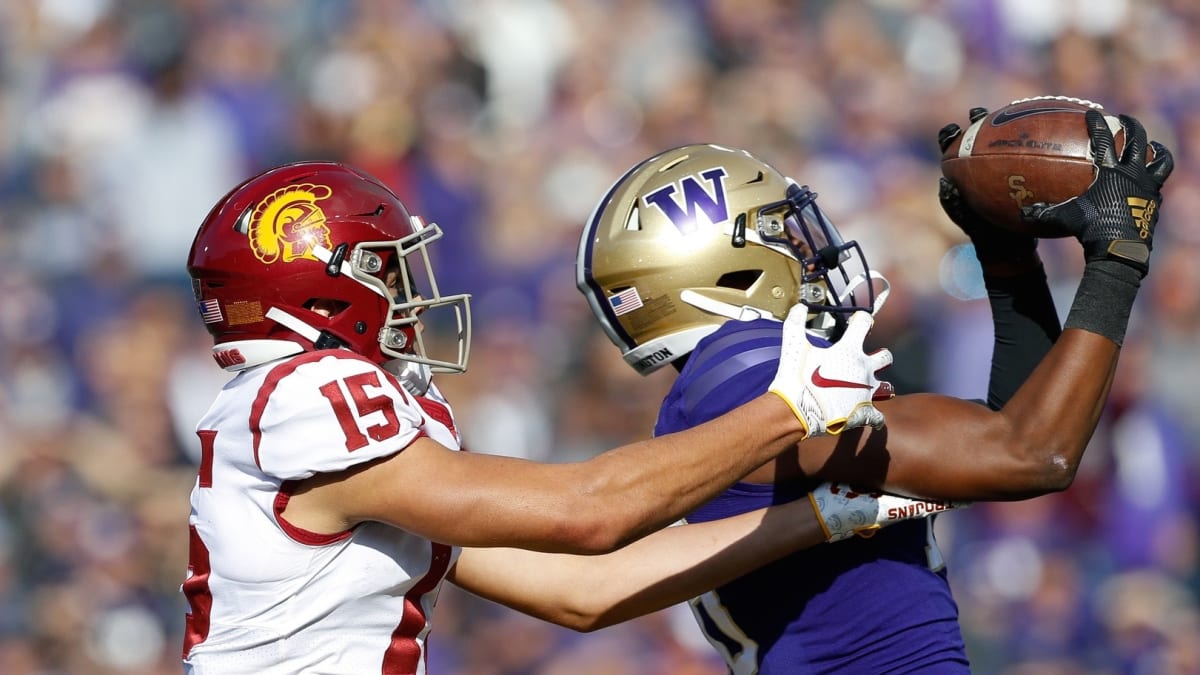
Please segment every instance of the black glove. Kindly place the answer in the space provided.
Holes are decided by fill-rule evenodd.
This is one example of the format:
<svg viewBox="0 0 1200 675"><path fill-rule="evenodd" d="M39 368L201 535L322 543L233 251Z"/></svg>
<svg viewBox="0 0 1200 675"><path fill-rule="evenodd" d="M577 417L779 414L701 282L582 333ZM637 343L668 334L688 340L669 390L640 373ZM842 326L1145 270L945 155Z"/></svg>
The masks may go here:
<svg viewBox="0 0 1200 675"><path fill-rule="evenodd" d="M942 127L938 133L938 141L940 150L944 152L953 140L964 131L957 123L949 123ZM970 123L974 123L986 116L989 112L988 108L980 107L974 107L969 110L968 116Z"/></svg>
<svg viewBox="0 0 1200 675"><path fill-rule="evenodd" d="M1028 222L1056 225L1073 234L1082 243L1086 261L1113 260L1133 267L1143 278L1148 271L1150 253L1161 200L1161 188L1174 168L1173 156L1161 143L1149 142L1156 156L1148 165L1145 161L1147 142L1145 129L1135 118L1122 114L1119 118L1125 134L1124 150L1118 162L1113 136L1102 113L1091 109L1086 115L1097 174L1089 189L1081 195L1057 204L1037 203L1021 208L1022 216Z"/></svg>
<svg viewBox="0 0 1200 675"><path fill-rule="evenodd" d="M1036 258L1037 239L1032 236L1014 232L992 225L972 210L962 197L958 187L944 175L939 181L939 200L948 217L968 236L974 245L976 256L985 268L985 272L998 267L1033 261L1035 267L1040 267ZM943 153L955 139L964 132L957 123L949 123L938 131L938 146ZM976 107L969 110L969 121L973 123L989 114L988 108Z"/></svg>

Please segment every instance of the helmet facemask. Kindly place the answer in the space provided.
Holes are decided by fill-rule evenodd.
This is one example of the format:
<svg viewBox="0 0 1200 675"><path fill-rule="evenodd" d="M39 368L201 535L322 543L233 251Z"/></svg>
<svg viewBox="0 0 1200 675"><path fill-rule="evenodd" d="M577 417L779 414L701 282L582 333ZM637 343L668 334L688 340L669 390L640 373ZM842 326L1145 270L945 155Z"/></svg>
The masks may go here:
<svg viewBox="0 0 1200 675"><path fill-rule="evenodd" d="M816 204L817 194L805 186L801 186L789 180L786 199L762 205L756 212L754 231L762 244L798 260L802 270L798 301L810 308L810 327L831 339L839 337L849 315L857 311L875 313L886 298L888 283L881 275L870 270L858 241L846 241L837 229Z"/></svg>
<svg viewBox="0 0 1200 675"><path fill-rule="evenodd" d="M422 366L434 373L457 373L465 371L469 356L470 336L469 294L442 296L437 283L428 249L429 244L441 238L443 232L434 224L426 224L418 217L412 216L414 232L398 240L362 242L355 245L338 265L336 248L327 261L332 270L334 265L387 301L386 317L378 333L379 349L385 357ZM438 350L439 345L452 342L425 339L426 325L440 329L452 325L455 338L452 349ZM403 364L392 364L395 370L403 370Z"/></svg>

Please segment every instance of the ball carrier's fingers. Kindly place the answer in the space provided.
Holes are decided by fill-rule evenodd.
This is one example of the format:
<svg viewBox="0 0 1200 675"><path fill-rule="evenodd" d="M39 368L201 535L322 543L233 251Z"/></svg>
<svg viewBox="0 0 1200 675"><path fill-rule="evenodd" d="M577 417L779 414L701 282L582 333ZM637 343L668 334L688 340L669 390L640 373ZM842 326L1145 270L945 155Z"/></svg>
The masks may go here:
<svg viewBox="0 0 1200 675"><path fill-rule="evenodd" d="M1084 193L1055 204L1037 203L1021 208L1022 215L1027 221L1051 225L1075 236L1083 246L1086 262L1113 261L1135 269L1138 281L1147 274L1161 199L1160 189L1173 168L1173 158L1169 150L1160 144L1153 145L1156 155L1149 165L1145 163L1147 143L1145 128L1134 118L1125 114L1118 117L1125 136L1125 146L1119 160L1116 154L1113 134L1104 116L1097 109L1086 112L1096 177Z"/></svg>
<svg viewBox="0 0 1200 675"><path fill-rule="evenodd" d="M1085 119L1088 126L1092 150L1097 162L1100 166L1111 168L1117 166L1118 161L1115 151L1115 141L1104 115L1099 110L1090 110L1085 113ZM1129 150L1138 144L1136 132L1131 139L1131 130L1126 126L1125 131L1125 150L1123 154L1128 155ZM1140 133L1142 147L1145 143L1145 133L1139 124L1135 130ZM1121 123L1125 126L1126 115L1120 115Z"/></svg>
<svg viewBox="0 0 1200 675"><path fill-rule="evenodd" d="M1149 146L1154 150L1154 159L1150 163L1146 165L1147 171L1160 188L1164 184L1171 174L1174 168L1174 162L1173 157L1169 150L1161 143L1157 141L1149 141Z"/></svg>

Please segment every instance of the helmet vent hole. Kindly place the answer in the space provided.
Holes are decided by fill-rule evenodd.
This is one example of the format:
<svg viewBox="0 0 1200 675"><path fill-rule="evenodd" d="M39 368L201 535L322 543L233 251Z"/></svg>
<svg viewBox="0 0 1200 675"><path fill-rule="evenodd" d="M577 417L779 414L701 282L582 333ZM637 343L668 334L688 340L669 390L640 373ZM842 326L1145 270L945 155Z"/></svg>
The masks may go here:
<svg viewBox="0 0 1200 675"><path fill-rule="evenodd" d="M335 316L339 314L350 306L349 302L334 299L318 298L312 298L303 304L304 308L329 317Z"/></svg>
<svg viewBox="0 0 1200 675"><path fill-rule="evenodd" d="M763 182L765 179L765 174L761 170L757 172L756 177L746 183L748 185Z"/></svg>
<svg viewBox="0 0 1200 675"><path fill-rule="evenodd" d="M763 274L762 270L741 270L724 274L716 282L717 287L734 289L742 291L746 291L750 288L761 278Z"/></svg>
<svg viewBox="0 0 1200 675"><path fill-rule="evenodd" d="M676 166L681 163L689 159L690 155L684 155L669 163L665 165L659 169L659 173L668 171Z"/></svg>
<svg viewBox="0 0 1200 675"><path fill-rule="evenodd" d="M251 215L253 211L253 207L247 207L234 222L234 231L243 234L247 234L249 229L249 223Z"/></svg>
<svg viewBox="0 0 1200 675"><path fill-rule="evenodd" d="M635 208L631 210L631 211L624 228L627 231L641 231L641 227L639 210Z"/></svg>

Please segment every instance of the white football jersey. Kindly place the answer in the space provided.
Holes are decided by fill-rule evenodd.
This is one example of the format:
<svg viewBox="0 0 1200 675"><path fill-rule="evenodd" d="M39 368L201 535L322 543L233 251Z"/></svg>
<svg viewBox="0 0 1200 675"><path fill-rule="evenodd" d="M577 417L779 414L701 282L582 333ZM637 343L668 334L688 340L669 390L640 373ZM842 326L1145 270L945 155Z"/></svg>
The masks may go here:
<svg viewBox="0 0 1200 675"><path fill-rule="evenodd" d="M459 443L450 408L433 386L425 397L412 397L389 373L350 351L323 349L245 370L228 382L197 426L204 453L191 499L189 570L182 589L190 604L183 652L185 671L194 675L254 673L424 674L425 644L439 587L460 551L382 523L368 522L336 535L320 535L291 525L280 516L297 482L319 473L334 472L402 451L423 434L457 451Z"/></svg>

